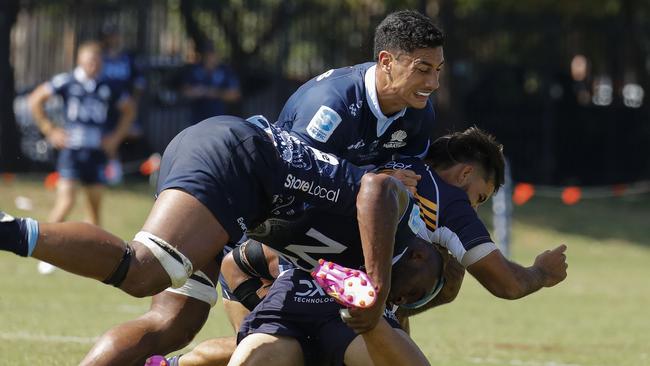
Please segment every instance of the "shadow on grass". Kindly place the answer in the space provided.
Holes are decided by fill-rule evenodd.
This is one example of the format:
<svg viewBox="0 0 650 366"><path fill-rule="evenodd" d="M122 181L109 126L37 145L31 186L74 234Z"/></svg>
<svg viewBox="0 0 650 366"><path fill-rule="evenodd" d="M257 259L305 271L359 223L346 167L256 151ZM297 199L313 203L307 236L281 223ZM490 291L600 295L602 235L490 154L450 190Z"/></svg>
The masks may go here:
<svg viewBox="0 0 650 366"><path fill-rule="evenodd" d="M544 227L566 233L592 237L597 240L620 239L641 245L650 246L650 194L639 195L616 198L596 199L584 200L573 206L563 205L559 198L535 198L523 206L515 206L514 215L516 220L529 225Z"/></svg>

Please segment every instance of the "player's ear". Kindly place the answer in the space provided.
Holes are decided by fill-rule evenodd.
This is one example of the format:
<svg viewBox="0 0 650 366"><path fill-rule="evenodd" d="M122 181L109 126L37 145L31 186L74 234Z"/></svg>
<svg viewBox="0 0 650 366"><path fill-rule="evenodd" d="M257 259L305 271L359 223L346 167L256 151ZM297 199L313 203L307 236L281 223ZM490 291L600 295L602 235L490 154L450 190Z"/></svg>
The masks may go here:
<svg viewBox="0 0 650 366"><path fill-rule="evenodd" d="M377 63L379 68L383 71L390 74L393 58L394 60L393 55L389 52L385 50L383 50L379 52L378 57L378 61Z"/></svg>
<svg viewBox="0 0 650 366"><path fill-rule="evenodd" d="M474 170L474 166L470 164L463 164L463 167L461 168L457 177L459 185L462 187L466 186L469 182L472 174Z"/></svg>

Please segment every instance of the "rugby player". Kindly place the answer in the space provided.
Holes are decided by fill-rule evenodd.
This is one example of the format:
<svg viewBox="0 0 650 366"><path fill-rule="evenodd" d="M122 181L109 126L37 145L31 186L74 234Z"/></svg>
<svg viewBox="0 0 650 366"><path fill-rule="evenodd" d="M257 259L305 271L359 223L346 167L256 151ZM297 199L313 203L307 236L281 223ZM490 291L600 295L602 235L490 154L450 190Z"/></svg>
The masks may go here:
<svg viewBox="0 0 650 366"><path fill-rule="evenodd" d="M390 176L368 173L341 160L300 143L296 138L270 125L262 118L243 119L230 116L221 116L209 119L187 129L177 135L167 148L162 160L156 201L142 229L131 242L127 242L93 225L82 223L45 224L28 218L16 218L3 214L0 220L0 249L24 256L30 256L46 261L75 274L100 280L113 285L134 296L150 296L171 287L182 293L196 292L196 297L207 304L216 300L213 283L199 270L213 263L228 242L236 242L249 227L255 227L271 215L278 197L295 197L296 210L307 204L346 216L357 217L366 271L377 287L378 305L364 310L364 326L371 328L381 317L390 286L391 261L397 226L406 210L416 208L401 184Z"/></svg>
<svg viewBox="0 0 650 366"><path fill-rule="evenodd" d="M424 178L418 183L418 191L415 196L425 223L429 240L444 245L491 293L504 298L515 298L527 295L543 287L550 287L562 281L566 276L565 245L540 254L532 267L525 268L504 258L493 243L487 230L476 213L475 208L490 197L503 181L503 158L500 145L490 136L475 128L471 128L461 133L456 133L437 139L432 145L427 167L420 159L407 158L385 164L380 170L411 169ZM272 280L277 274L277 263L270 253L251 243L238 248L223 261L224 275L229 285L247 308L251 309L259 302L262 284ZM197 365L224 362L228 355L227 349L232 349L232 341L219 340L202 344L196 352L183 356L181 365ZM315 219L302 229L294 225L290 231L293 235L298 232L306 233L315 227L319 233L326 233L328 238L341 242L351 241L350 230L339 220ZM400 315L409 316L440 303L431 300L432 296L416 296L423 299L412 304L396 301L400 305ZM280 241L291 242L291 238L280 235L281 229L269 230L274 235L256 238L266 242ZM267 309L257 311L269 315L278 309ZM264 346L267 351L272 344L267 337ZM257 323L257 329L264 333L263 324ZM313 238L305 237L300 242L310 242ZM318 322L319 318L315 317L314 322Z"/></svg>
<svg viewBox="0 0 650 366"><path fill-rule="evenodd" d="M360 165L379 165L392 158L393 153L408 156L424 156L435 117L429 95L440 86L438 79L444 60L442 45L444 36L428 17L414 11L402 11L387 15L375 31L374 62L327 72L304 85L286 104L278 121L278 126L291 132L308 144L322 147L327 151ZM102 359L123 363L130 355L134 361L150 354L167 352L185 346L203 326L210 308L201 298L169 290L154 296L150 310L139 318L112 328L101 337L87 358L97 364ZM245 310L235 301L224 300L224 305L233 323L242 318ZM402 170L397 177L413 191L418 177L410 171ZM313 140L307 131L310 124L315 128L309 130L317 137ZM212 272L218 272L218 265L214 263ZM332 136L326 136L331 128ZM224 297L232 295L225 291ZM145 341L129 342L136 339Z"/></svg>

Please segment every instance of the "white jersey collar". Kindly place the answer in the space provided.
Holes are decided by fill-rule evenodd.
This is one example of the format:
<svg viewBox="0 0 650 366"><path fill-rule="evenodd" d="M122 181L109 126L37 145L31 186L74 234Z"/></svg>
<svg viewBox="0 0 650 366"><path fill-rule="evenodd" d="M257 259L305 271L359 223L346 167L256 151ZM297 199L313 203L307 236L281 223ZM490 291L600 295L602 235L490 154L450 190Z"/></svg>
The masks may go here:
<svg viewBox="0 0 650 366"><path fill-rule="evenodd" d="M90 92L94 91L96 84L97 84L95 79L89 78L85 71L80 67L76 67L73 72L74 77L77 81L83 85L84 89L85 89Z"/></svg>
<svg viewBox="0 0 650 366"><path fill-rule="evenodd" d="M369 107L373 114L377 119L377 137L383 135L390 126L392 122L401 117L405 114L406 108L403 109L389 117L385 116L381 110L378 99L376 87L376 77L375 75L376 65L372 65L365 73L364 80L367 100L369 101Z"/></svg>

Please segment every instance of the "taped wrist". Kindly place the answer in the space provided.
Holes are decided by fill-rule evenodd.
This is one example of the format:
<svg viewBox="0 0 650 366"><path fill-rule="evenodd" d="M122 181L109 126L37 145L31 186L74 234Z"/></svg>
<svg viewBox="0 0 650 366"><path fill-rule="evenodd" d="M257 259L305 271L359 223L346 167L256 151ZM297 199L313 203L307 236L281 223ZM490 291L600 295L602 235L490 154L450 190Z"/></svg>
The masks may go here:
<svg viewBox="0 0 650 366"><path fill-rule="evenodd" d="M233 258L238 267L246 274L252 277L268 279L273 282L274 278L270 273L268 267L268 263L264 254L261 243L254 240L248 240L233 250Z"/></svg>
<svg viewBox="0 0 650 366"><path fill-rule="evenodd" d="M251 311L260 303L262 299L258 296L257 291L262 287L262 283L260 279L256 277L250 278L243 282L233 290L233 293L237 298L241 304Z"/></svg>

